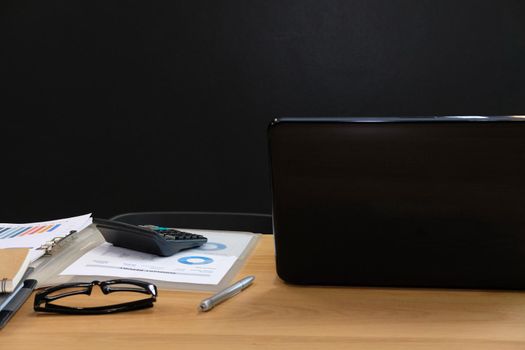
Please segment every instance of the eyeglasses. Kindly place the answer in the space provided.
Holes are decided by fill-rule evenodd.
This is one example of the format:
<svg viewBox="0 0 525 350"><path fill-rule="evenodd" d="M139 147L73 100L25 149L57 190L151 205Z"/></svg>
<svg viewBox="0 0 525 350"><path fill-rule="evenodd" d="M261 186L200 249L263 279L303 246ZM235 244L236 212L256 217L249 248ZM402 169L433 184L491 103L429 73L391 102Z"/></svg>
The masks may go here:
<svg viewBox="0 0 525 350"><path fill-rule="evenodd" d="M129 311L152 307L157 297L157 287L153 284L137 280L127 279L118 279L99 282L101 281L95 281L88 283L68 283L48 288L35 294L34 307L35 311L69 314L105 314ZM93 287L98 285L104 295L116 292L128 292L146 294L150 296L148 298L110 305L89 307L76 307L56 304L55 302L60 299L77 295L91 295Z"/></svg>

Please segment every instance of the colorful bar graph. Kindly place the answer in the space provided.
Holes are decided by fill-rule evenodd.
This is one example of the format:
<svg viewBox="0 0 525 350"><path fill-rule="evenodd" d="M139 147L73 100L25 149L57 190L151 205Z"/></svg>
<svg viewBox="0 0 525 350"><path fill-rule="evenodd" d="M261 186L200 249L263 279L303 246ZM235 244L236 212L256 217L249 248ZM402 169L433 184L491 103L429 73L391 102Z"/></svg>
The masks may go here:
<svg viewBox="0 0 525 350"><path fill-rule="evenodd" d="M40 226L35 226L37 227L32 227L27 231L20 235L23 236L28 235L34 233L40 229Z"/></svg>
<svg viewBox="0 0 525 350"><path fill-rule="evenodd" d="M60 223L55 225L35 226L31 226L19 227L21 226L13 227L0 227L0 239L6 239L25 236L35 235L53 231L62 225Z"/></svg>
<svg viewBox="0 0 525 350"><path fill-rule="evenodd" d="M27 227L22 227L17 229L8 236L5 238L12 238L17 236L23 232L27 230Z"/></svg>
<svg viewBox="0 0 525 350"><path fill-rule="evenodd" d="M6 237L16 230L16 228L7 228L7 230L5 230L1 233L0 238L4 238Z"/></svg>

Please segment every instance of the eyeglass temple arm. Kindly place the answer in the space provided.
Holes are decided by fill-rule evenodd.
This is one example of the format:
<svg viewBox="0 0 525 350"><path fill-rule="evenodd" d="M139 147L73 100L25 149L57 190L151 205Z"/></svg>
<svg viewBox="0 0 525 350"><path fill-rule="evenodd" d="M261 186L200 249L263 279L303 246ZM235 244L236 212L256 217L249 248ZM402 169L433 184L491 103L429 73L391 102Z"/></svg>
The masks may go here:
<svg viewBox="0 0 525 350"><path fill-rule="evenodd" d="M114 288L110 286L105 286L101 288L104 294L109 294L115 292L134 292L139 293L156 296L156 293L152 293L152 292L145 289L140 290L142 289L130 288L126 287Z"/></svg>
<svg viewBox="0 0 525 350"><path fill-rule="evenodd" d="M37 294L36 297L39 301L43 301L50 302L66 297L74 295L78 295L83 294L90 295L92 291L92 285L87 285L89 286L82 286L79 288L86 288L84 289L66 292L57 295L51 296L49 294L57 291L61 289L68 289L66 288L58 288L54 290L46 290L45 293ZM77 284L76 287L80 287Z"/></svg>
<svg viewBox="0 0 525 350"><path fill-rule="evenodd" d="M113 280L102 282L100 283L100 287L104 294L108 294L114 292L126 291L131 292L135 292L144 294L151 295L156 298L157 294L157 290L156 286L150 283L145 283L140 281L129 279L116 279L118 280ZM142 289L130 287L112 287L119 284L125 284L137 286Z"/></svg>
<svg viewBox="0 0 525 350"><path fill-rule="evenodd" d="M36 311L59 312L67 313L72 314L86 314L109 313L119 311L129 311L148 307L152 307L155 300L152 298L145 299L112 305L98 306L94 307L73 307L58 305L51 303L46 303L43 307L35 302L34 308Z"/></svg>

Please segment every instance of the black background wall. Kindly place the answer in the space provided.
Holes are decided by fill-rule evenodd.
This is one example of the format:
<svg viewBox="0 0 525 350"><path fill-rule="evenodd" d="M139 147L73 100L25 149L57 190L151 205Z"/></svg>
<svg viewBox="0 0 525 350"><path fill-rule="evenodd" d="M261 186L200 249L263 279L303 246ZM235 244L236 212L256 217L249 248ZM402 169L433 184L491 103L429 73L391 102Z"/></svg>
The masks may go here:
<svg viewBox="0 0 525 350"><path fill-rule="evenodd" d="M307 0L225 1L111 1L3 0L0 4L1 181L0 222L10 222L49 219L93 211L100 218L124 212L147 210L203 210L271 212L265 132L271 118L286 115L331 115L525 114L525 3L521 1L388 1L315 1Z"/></svg>

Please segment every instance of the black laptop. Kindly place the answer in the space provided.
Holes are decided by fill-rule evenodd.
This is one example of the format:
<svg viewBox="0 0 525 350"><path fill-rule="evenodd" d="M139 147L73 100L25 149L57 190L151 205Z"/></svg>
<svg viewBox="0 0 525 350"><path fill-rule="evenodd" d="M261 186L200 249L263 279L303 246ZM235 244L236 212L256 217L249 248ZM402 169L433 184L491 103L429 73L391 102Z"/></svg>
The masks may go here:
<svg viewBox="0 0 525 350"><path fill-rule="evenodd" d="M432 287L498 289L525 289L525 117L452 116L448 117L385 118L284 118L275 120L268 129L273 197L273 210L277 273L286 282L302 284L370 286Z"/></svg>

